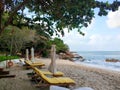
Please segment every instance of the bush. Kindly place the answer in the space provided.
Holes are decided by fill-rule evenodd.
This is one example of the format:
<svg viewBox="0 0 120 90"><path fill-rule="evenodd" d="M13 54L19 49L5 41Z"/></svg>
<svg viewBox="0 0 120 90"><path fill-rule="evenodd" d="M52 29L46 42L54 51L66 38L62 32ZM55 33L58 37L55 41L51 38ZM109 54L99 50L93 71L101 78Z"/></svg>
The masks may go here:
<svg viewBox="0 0 120 90"><path fill-rule="evenodd" d="M18 59L20 57L16 56L0 56L0 63L2 61L14 59Z"/></svg>

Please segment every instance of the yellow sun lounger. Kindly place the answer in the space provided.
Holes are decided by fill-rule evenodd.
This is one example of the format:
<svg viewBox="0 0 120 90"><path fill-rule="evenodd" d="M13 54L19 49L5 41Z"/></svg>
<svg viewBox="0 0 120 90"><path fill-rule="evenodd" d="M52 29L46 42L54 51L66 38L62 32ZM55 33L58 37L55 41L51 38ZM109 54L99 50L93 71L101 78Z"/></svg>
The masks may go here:
<svg viewBox="0 0 120 90"><path fill-rule="evenodd" d="M41 62L36 63L38 62L32 62L28 60L23 61L27 64L25 65L28 65L28 67L33 67L40 66L38 67L45 66L45 64Z"/></svg>
<svg viewBox="0 0 120 90"><path fill-rule="evenodd" d="M62 72L58 71L55 73L53 73L49 71L41 70L42 73L46 75L49 75L57 77L63 76L65 74ZM34 66L32 66L30 67L34 69Z"/></svg>
<svg viewBox="0 0 120 90"><path fill-rule="evenodd" d="M42 73L46 75L52 75L56 77L61 76L65 75L64 74L63 72L57 71L56 73L52 73L48 71L45 71L41 70Z"/></svg>
<svg viewBox="0 0 120 90"><path fill-rule="evenodd" d="M40 80L38 84L38 86L43 84L50 85L59 85L64 86L75 85L75 81L68 77L47 77L42 71L35 67L33 67L33 69L36 73L37 74L37 78L36 79L40 78ZM41 84L41 82L42 82L42 83Z"/></svg>

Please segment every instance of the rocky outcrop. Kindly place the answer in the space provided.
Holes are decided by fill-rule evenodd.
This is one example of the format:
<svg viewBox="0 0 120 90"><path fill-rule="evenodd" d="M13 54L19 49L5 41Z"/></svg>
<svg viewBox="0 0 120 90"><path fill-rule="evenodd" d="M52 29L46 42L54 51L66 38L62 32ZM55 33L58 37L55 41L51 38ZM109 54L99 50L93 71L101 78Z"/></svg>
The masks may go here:
<svg viewBox="0 0 120 90"><path fill-rule="evenodd" d="M80 61L84 60L82 56L81 56L75 52L70 52L68 51L64 53L60 53L59 56L60 59L68 59L72 61L78 60L82 60Z"/></svg>
<svg viewBox="0 0 120 90"><path fill-rule="evenodd" d="M109 62L120 62L120 60L112 58L113 59L107 59L104 61Z"/></svg>

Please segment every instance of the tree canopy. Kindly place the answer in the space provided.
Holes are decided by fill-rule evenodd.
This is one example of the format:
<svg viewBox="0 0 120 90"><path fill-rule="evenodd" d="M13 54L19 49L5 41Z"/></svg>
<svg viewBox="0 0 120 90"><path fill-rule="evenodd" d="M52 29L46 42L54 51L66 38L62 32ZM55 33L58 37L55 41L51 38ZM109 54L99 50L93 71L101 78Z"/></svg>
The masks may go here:
<svg viewBox="0 0 120 90"><path fill-rule="evenodd" d="M68 31L72 30L75 28L77 28L79 33L83 35L85 34L81 32L81 28L83 27L87 27L90 22L91 24L91 21L94 16L94 10L95 8L99 8L99 10L98 15L100 16L107 15L108 11L116 11L120 5L120 1L114 0L113 1L112 3L99 1L100 0L0 0L0 34L4 31L7 26L10 25L16 26L20 28L23 26L27 26L30 28L35 28L33 27L37 24L41 30L49 34L49 35L53 35L53 33L57 33L55 34L62 33L60 34L64 35L64 28L68 28ZM26 12L24 11L28 8L29 12L34 13L34 16L31 15L31 17L26 16ZM4 14L8 13L7 20L4 20Z"/></svg>

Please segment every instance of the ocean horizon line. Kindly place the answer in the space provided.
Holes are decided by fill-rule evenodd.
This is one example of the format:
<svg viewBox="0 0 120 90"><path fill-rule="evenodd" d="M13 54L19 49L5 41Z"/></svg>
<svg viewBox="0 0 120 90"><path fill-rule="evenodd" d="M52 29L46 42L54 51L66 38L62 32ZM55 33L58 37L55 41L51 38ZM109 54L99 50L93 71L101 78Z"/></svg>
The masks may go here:
<svg viewBox="0 0 120 90"><path fill-rule="evenodd" d="M85 50L81 51L80 50L78 51L72 50L74 51L71 50L70 52L120 52L120 49L119 51L115 50L109 50L111 51L107 50L102 50L104 51L100 50L101 51L94 50L92 51L93 50L89 51L91 50L86 51L88 50L83 51Z"/></svg>

